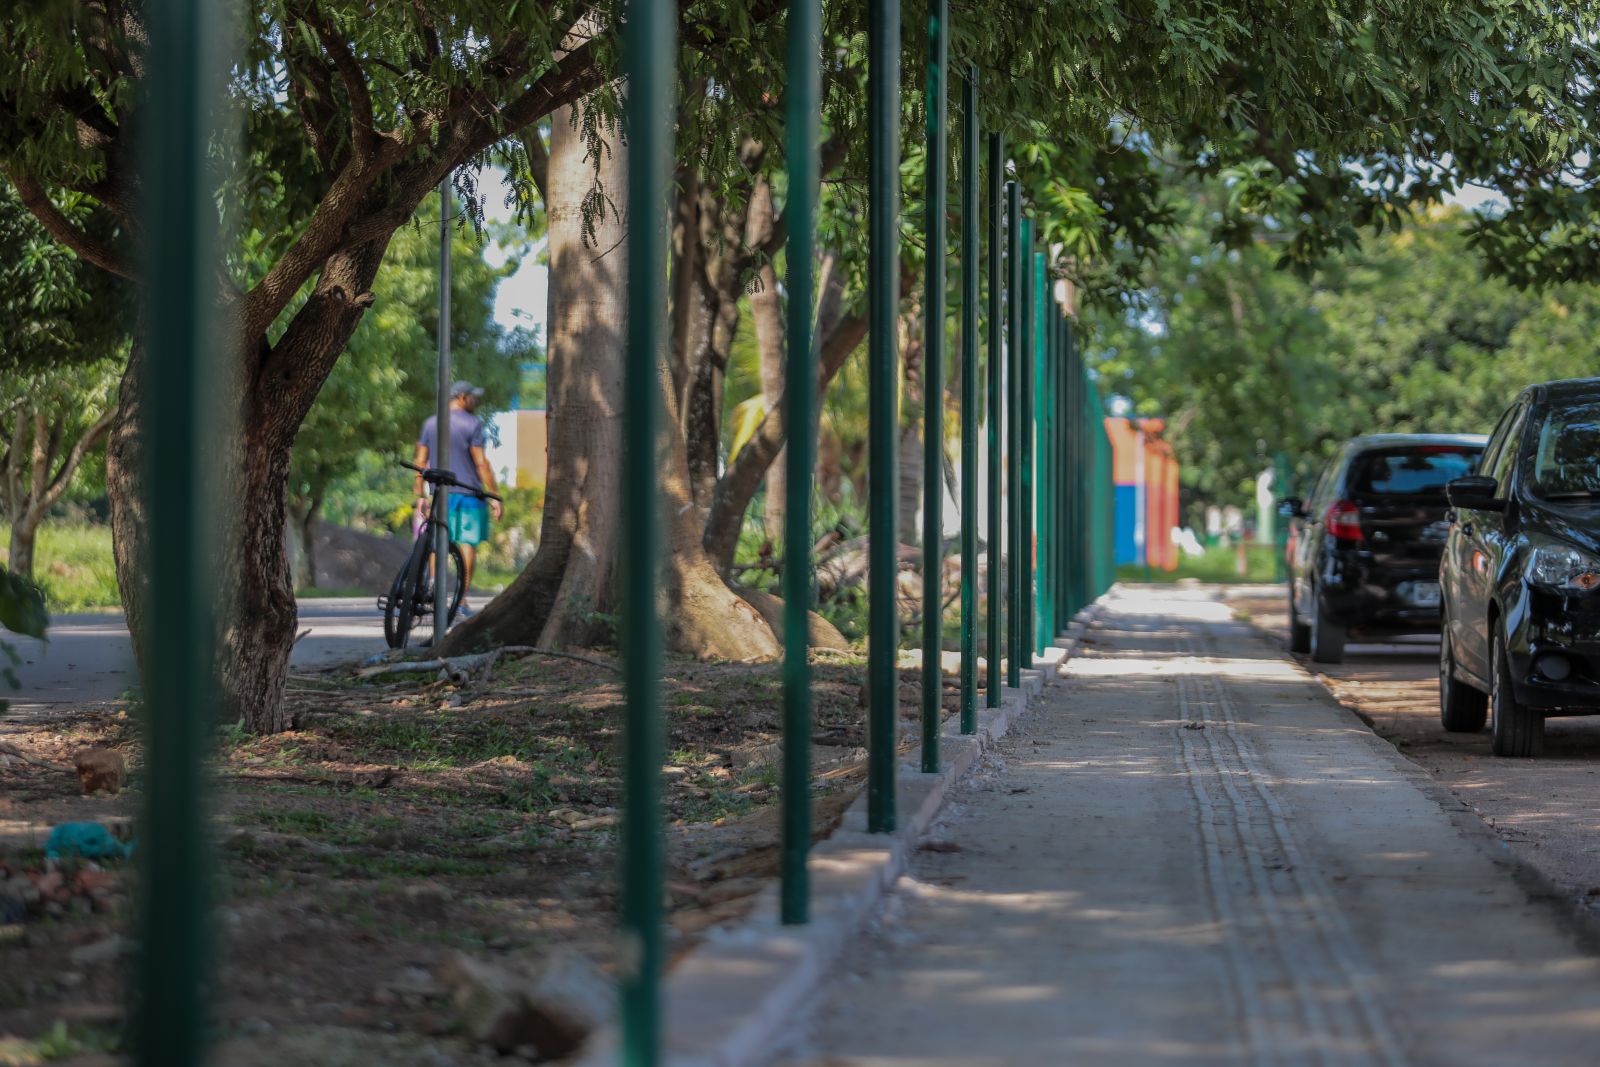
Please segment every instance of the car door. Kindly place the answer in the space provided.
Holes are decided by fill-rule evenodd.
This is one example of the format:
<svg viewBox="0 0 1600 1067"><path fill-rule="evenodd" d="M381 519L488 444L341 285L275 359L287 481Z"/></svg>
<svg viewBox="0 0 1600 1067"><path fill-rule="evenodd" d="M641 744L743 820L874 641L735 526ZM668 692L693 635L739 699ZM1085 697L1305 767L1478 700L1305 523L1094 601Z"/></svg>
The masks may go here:
<svg viewBox="0 0 1600 1067"><path fill-rule="evenodd" d="M1303 505L1306 517L1294 519L1291 534L1293 539L1291 577L1295 607L1307 621L1311 603L1311 583L1320 558L1320 520L1326 509L1325 499L1329 493L1329 485L1342 460L1343 454L1342 448L1324 467Z"/></svg>
<svg viewBox="0 0 1600 1067"><path fill-rule="evenodd" d="M1458 665L1486 684L1490 676L1488 611L1499 561L1503 554L1506 532L1504 511L1458 509L1456 521L1460 533L1451 532L1457 543L1457 554L1451 561L1457 593L1451 600L1453 649ZM1478 473L1494 477L1498 484L1496 498L1507 499L1527 409L1527 400L1521 400L1508 411L1486 451Z"/></svg>

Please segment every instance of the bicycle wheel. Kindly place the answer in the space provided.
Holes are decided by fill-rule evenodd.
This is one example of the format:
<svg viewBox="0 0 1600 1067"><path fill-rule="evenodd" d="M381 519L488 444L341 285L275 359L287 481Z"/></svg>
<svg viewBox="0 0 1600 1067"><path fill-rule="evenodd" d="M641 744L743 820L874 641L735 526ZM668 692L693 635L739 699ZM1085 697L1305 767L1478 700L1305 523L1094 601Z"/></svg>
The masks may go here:
<svg viewBox="0 0 1600 1067"><path fill-rule="evenodd" d="M385 613L385 636L390 648L399 649L404 647L418 612L418 605L425 595L428 577L427 561L428 557L426 537L428 530L425 523L422 537L418 538L405 565L397 575L391 588Z"/></svg>
<svg viewBox="0 0 1600 1067"><path fill-rule="evenodd" d="M450 557L453 570L450 586L450 600L448 621L453 624L457 616L464 597L466 568L463 555L459 545L452 541L450 545Z"/></svg>

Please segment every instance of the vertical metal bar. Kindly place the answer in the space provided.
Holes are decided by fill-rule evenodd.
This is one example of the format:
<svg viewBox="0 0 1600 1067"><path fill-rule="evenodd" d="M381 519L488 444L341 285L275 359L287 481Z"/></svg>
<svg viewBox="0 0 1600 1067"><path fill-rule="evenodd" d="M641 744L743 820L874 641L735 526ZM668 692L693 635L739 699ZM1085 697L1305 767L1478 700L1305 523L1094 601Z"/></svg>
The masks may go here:
<svg viewBox="0 0 1600 1067"><path fill-rule="evenodd" d="M1037 599L1034 578L1036 553L1034 428L1036 419L1035 386L1038 298L1035 274L1034 227L1032 218L1024 217L1021 222L1022 318L1022 343L1019 354L1018 406L1019 416L1020 471L1019 528L1021 547L1019 574L1019 660L1023 669L1032 668Z"/></svg>
<svg viewBox="0 0 1600 1067"><path fill-rule="evenodd" d="M1039 515L1040 539L1038 580L1041 624L1036 639L1036 650L1040 655L1053 644L1056 634L1054 566L1058 527L1055 521L1054 503L1058 471L1056 451L1056 412L1055 393L1058 347L1057 321L1048 287L1041 302L1041 356L1038 371L1040 418L1039 465Z"/></svg>
<svg viewBox="0 0 1600 1067"><path fill-rule="evenodd" d="M869 584L869 708L868 827L871 832L892 832L895 827L895 776L898 704L896 662L898 627L896 596L897 538L896 520L899 353L897 339L898 281L900 0L870 0L868 36L869 216Z"/></svg>
<svg viewBox="0 0 1600 1067"><path fill-rule="evenodd" d="M1046 518L1051 513L1045 506L1045 414L1042 409L1051 401L1045 390L1045 367L1051 364L1046 355L1050 334L1046 328L1045 304L1051 296L1045 290L1045 253L1034 251L1032 284L1028 292L1034 294L1034 306L1028 320L1034 325L1034 342L1026 347L1032 367L1025 383L1029 392L1027 428L1027 448L1022 449L1022 457L1032 469L1032 490L1027 496L1027 527L1034 538L1034 549L1028 556L1033 572L1034 607L1030 612L1029 651L1037 657L1045 653L1046 632L1045 554L1049 539L1046 535Z"/></svg>
<svg viewBox="0 0 1600 1067"><path fill-rule="evenodd" d="M965 736L977 733L977 481L979 247L979 121L977 115L977 69L969 65L963 85L963 115L961 165L962 225L961 374L961 629L960 730Z"/></svg>
<svg viewBox="0 0 1600 1067"><path fill-rule="evenodd" d="M1020 688L1022 617L1026 604L1022 589L1022 555L1023 551L1021 466L1023 413L1020 389L1022 377L1022 313L1024 306L1024 280L1019 183L1010 180L1007 184L1007 281L1006 436L1007 550L1006 575L1009 594L1007 602L1006 649L1007 657L1006 684L1012 688Z"/></svg>
<svg viewBox="0 0 1600 1067"><path fill-rule="evenodd" d="M989 210L987 325L987 423L986 434L987 460L987 551L986 707L1001 707L1002 633L1005 599L1004 594L1002 490L1003 418L1002 370L1003 360L1003 294L1004 290L1002 221L1004 217L1004 153L1002 135L993 132L988 139L987 199Z"/></svg>
<svg viewBox="0 0 1600 1067"><path fill-rule="evenodd" d="M141 429L149 524L148 581L159 596L143 625L146 769L141 849L140 945L133 982L135 1059L144 1067L196 1067L205 1057L210 960L211 827L202 769L216 717L214 662L213 508L220 480L212 458L227 451L220 436L231 431L217 416L217 350L228 346L217 311L220 269L215 194L207 169L228 61L227 7L200 0L152 0L145 5L149 46L139 163L143 190L160 192L143 199L143 276L148 280L144 317L147 378L160 386L145 390Z"/></svg>
<svg viewBox="0 0 1600 1067"><path fill-rule="evenodd" d="M811 673L809 663L809 612L813 599L812 533L813 480L815 467L817 358L811 341L814 294L815 205L819 179L820 79L820 0L789 0L788 81L786 100L786 155L788 174L786 276L786 360L783 420L787 429L782 594L784 598L784 700L782 788L781 917L785 925L808 922L809 883L806 865L811 836Z"/></svg>
<svg viewBox="0 0 1600 1067"><path fill-rule="evenodd" d="M439 319L437 328L436 413L435 454L429 457L429 465L436 468L449 468L450 456L451 313L451 224L453 213L453 198L450 180L447 175L439 184L440 219L439 236ZM436 521L434 529L434 603L432 632L434 647L442 644L448 627L449 583L448 519L449 488L439 483L434 489L430 512Z"/></svg>
<svg viewBox="0 0 1600 1067"><path fill-rule="evenodd" d="M628 199L633 215L628 242L628 307L621 513L629 544L621 559L622 655L625 694L624 785L622 840L622 922L624 938L621 973L622 1059L630 1067L650 1067L660 1061L661 1026L659 984L663 958L662 913L664 848L661 834L660 783L663 749L659 691L662 643L656 596L662 537L657 478L657 433L660 417L660 361L665 342L667 198L673 163L673 94L676 69L677 7L666 0L630 0L623 35L627 83Z"/></svg>
<svg viewBox="0 0 1600 1067"><path fill-rule="evenodd" d="M929 0L928 28L929 46L925 107L927 126L925 165L924 409L923 418L924 456L922 554L923 580L923 643L921 729L921 768L924 773L937 773L940 765L940 723L942 708L942 606L943 407L947 280L946 235L948 150L947 118L948 0Z"/></svg>

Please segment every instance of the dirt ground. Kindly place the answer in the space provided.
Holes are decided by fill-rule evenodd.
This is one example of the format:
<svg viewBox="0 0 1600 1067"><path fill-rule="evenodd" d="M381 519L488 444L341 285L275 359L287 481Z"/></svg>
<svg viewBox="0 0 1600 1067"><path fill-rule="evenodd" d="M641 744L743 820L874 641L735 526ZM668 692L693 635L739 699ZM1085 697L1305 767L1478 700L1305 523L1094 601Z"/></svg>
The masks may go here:
<svg viewBox="0 0 1600 1067"><path fill-rule="evenodd" d="M1438 720L1437 640L1409 638L1397 643L1349 645L1345 662L1337 665L1314 664L1308 657L1297 657L1339 700L1475 811L1519 859L1533 866L1583 910L1600 913L1600 752L1600 717L1559 718L1547 721L1545 754L1538 760L1497 759L1490 754L1489 733L1457 734L1444 732ZM1287 640L1287 605L1280 587L1229 587L1220 594L1233 609L1280 645Z"/></svg>
<svg viewBox="0 0 1600 1067"><path fill-rule="evenodd" d="M299 729L267 739L219 728L213 797L223 875L217 887L220 954L215 995L224 1062L346 1062L334 1054L305 1052L307 1040L352 1042L349 1063L407 1062L380 1051L384 1035L405 1036L419 1063L477 1063L440 972L455 952L523 968L558 950L576 952L605 973L614 965L615 850L620 792L620 679L598 652L594 663L536 655L497 664L491 678L458 685L420 674L360 681L350 672L297 675L290 688ZM121 977L131 938L128 863L67 864L53 877L40 849L44 833L60 822L92 819L131 833L141 776L136 704L72 706L0 721L0 741L34 762L0 754L0 905L12 901L0 919L0 1064L24 1064L120 1048L123 1024ZM780 680L777 667L673 661L662 686L668 725L664 802L668 812L670 953L683 953L708 928L738 919L776 866ZM820 652L815 666L815 832L825 834L838 820L864 778L863 656ZM83 797L70 761L86 745L117 750L129 763L127 789ZM916 729L917 671L902 671L902 733L909 745Z"/></svg>

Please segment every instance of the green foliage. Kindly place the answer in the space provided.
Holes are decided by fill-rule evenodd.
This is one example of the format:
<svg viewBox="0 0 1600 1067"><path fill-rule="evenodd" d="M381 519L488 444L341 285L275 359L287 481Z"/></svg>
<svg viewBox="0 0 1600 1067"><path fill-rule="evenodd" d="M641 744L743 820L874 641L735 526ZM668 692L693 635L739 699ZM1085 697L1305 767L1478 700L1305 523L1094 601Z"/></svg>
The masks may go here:
<svg viewBox="0 0 1600 1067"><path fill-rule="evenodd" d="M42 592L30 581L0 566L0 628L20 635L44 639L49 620ZM0 638L0 680L14 690L20 684L14 669L20 665L20 657L10 642ZM6 710L7 702L0 699L0 715Z"/></svg>
<svg viewBox="0 0 1600 1067"><path fill-rule="evenodd" d="M1253 479L1280 450L1296 460L1303 481L1344 438L1380 431L1486 432L1521 387L1536 381L1593 374L1592 338L1600 326L1600 294L1588 286L1557 287L1542 294L1520 292L1504 281L1484 277L1468 248L1472 221L1460 211L1435 211L1410 228L1369 241L1361 252L1332 258L1309 280L1276 268L1281 238L1269 232L1241 250L1216 249L1203 226L1222 192L1211 185L1197 191L1193 219L1149 272L1147 287L1115 312L1090 313L1087 351L1107 389L1129 395L1143 415L1164 415L1181 463L1184 490L1206 502L1244 504L1253 498Z"/></svg>
<svg viewBox="0 0 1600 1067"><path fill-rule="evenodd" d="M49 609L58 613L115 608L121 605L116 578L110 527L98 524L64 521L42 525L38 537L35 581ZM9 527L0 523L0 538L9 537Z"/></svg>

